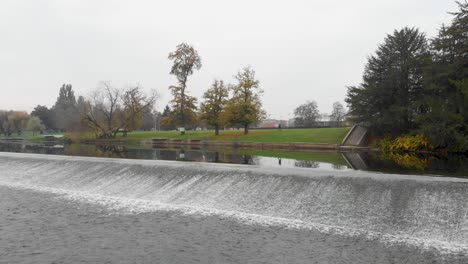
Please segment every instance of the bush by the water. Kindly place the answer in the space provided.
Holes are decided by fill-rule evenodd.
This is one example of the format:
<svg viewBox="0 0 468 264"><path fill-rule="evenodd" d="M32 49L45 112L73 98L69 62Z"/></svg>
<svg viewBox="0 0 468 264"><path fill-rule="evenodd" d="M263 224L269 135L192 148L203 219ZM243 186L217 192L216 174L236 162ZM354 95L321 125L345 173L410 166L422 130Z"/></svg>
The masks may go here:
<svg viewBox="0 0 468 264"><path fill-rule="evenodd" d="M420 134L414 135L403 135L395 138L391 138L387 137L377 141L376 145L379 149L387 151L405 151L409 152L422 151L427 151L434 150L434 147L431 145L426 137Z"/></svg>

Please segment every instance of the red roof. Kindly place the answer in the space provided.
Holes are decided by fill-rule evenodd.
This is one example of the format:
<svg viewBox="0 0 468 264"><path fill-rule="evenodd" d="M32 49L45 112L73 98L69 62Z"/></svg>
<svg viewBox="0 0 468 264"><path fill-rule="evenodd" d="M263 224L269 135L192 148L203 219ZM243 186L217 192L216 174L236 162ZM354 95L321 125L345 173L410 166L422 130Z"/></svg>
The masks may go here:
<svg viewBox="0 0 468 264"><path fill-rule="evenodd" d="M264 127L273 128L278 126L278 123L274 121L270 121L272 122L266 122L262 123L262 125L260 126Z"/></svg>

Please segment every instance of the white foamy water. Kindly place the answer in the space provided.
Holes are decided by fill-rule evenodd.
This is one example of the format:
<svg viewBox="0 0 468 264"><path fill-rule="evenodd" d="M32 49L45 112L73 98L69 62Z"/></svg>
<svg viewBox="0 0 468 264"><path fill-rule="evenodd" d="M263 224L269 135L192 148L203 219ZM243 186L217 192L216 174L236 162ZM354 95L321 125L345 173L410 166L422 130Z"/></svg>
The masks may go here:
<svg viewBox="0 0 468 264"><path fill-rule="evenodd" d="M118 213L135 213L178 210L187 214L218 215L231 218L249 224L272 225L298 229L313 229L325 233L365 237L370 240L377 240L387 243L406 243L425 249L435 249L443 253L467 254L468 250L468 182L462 179L378 174L358 172L326 172L297 169L268 169L237 166L153 161L118 160L91 158L0 153L0 185L58 194L67 199L80 202L101 204Z"/></svg>

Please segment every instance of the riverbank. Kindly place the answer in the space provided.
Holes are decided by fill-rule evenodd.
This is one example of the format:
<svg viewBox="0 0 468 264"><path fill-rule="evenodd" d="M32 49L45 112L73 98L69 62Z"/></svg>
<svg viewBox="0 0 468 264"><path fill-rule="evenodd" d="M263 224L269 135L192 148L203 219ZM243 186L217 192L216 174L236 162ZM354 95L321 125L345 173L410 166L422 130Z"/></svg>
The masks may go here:
<svg viewBox="0 0 468 264"><path fill-rule="evenodd" d="M185 135L180 135L179 131L137 131L128 133L127 137L123 137L122 135L118 135L115 139L105 140L96 139L93 133L69 133L65 135L65 138L77 143L90 142L120 142L130 144L136 144L156 138L174 139L184 141L193 141L197 140L201 141L220 142L239 142L262 143L300 143L323 144L340 144L350 129L347 127L343 128L322 128L300 129L286 129L250 130L248 135L244 135L242 130L228 130L220 131L220 135L214 135L214 131L210 130L198 131L187 131Z"/></svg>
<svg viewBox="0 0 468 264"><path fill-rule="evenodd" d="M220 135L215 135L213 130L197 131L187 131L184 136L177 131L138 131L130 132L125 136L118 134L116 138L108 139L96 139L95 135L89 132L73 133L68 133L64 135L46 136L37 136L26 135L19 137L0 138L2 142L14 141L35 142L41 141L45 142L49 141L58 142L113 145L114 144L137 145L141 144L167 148L179 147L212 148L231 148L253 150L304 151L322 150L333 151L346 151L358 149L363 149L356 147L342 146L341 143L351 128L346 127L344 128L321 128L299 129L264 129L250 130L250 134L244 135L242 130L228 130L220 131Z"/></svg>

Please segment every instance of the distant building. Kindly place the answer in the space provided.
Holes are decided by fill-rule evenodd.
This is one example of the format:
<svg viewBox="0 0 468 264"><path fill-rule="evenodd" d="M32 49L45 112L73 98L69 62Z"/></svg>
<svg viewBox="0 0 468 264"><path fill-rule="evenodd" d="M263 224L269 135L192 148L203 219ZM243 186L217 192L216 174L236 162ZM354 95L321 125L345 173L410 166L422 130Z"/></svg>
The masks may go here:
<svg viewBox="0 0 468 264"><path fill-rule="evenodd" d="M288 127L289 122L286 120L267 119L255 125L256 128L277 128L281 125L282 128Z"/></svg>
<svg viewBox="0 0 468 264"><path fill-rule="evenodd" d="M262 122L260 126L262 128L274 128L278 127L278 123L279 124L276 120L267 120L263 122Z"/></svg>

